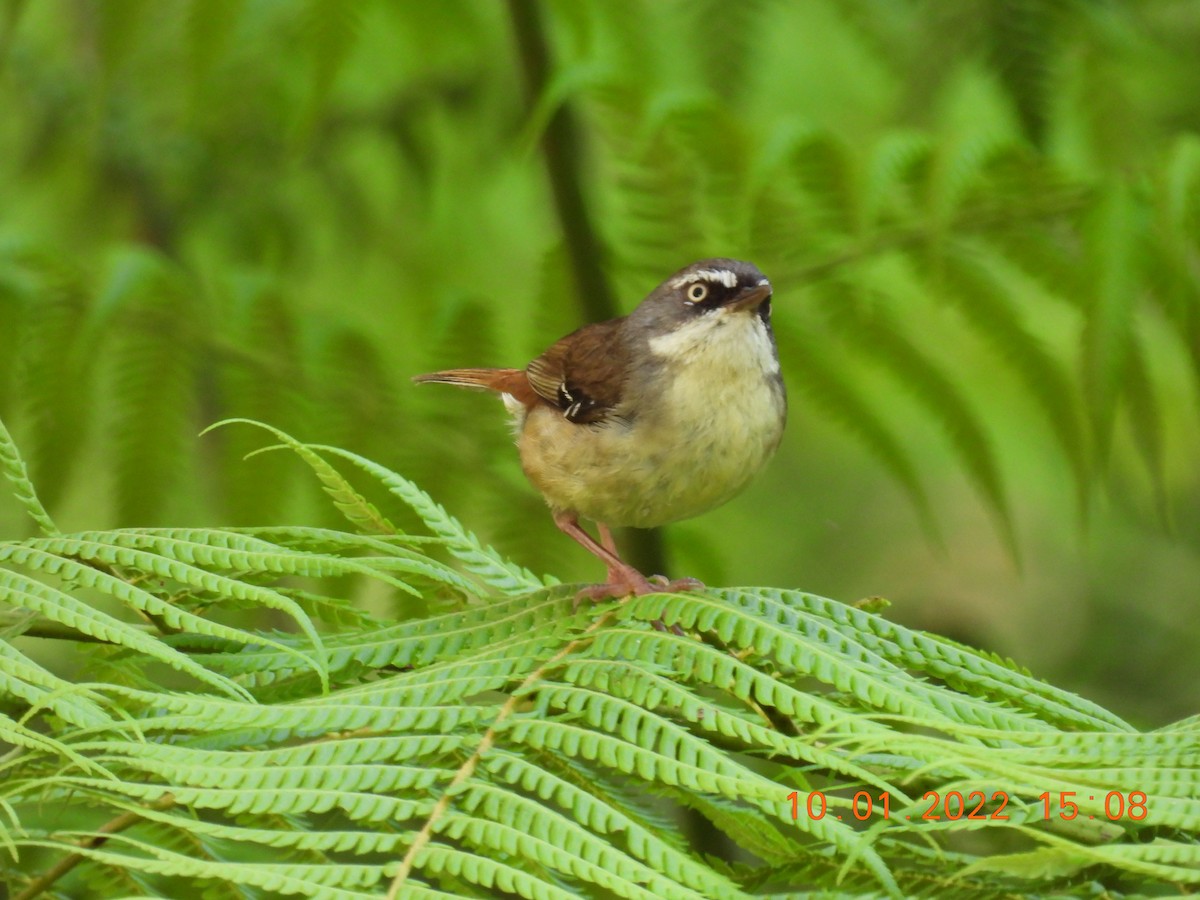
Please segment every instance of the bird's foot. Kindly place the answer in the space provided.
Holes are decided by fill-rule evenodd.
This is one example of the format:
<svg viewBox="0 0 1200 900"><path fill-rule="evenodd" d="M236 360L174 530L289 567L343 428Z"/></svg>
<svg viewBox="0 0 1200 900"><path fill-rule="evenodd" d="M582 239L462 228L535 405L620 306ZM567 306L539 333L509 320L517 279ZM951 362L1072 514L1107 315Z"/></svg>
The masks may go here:
<svg viewBox="0 0 1200 900"><path fill-rule="evenodd" d="M686 578L671 580L658 574L648 579L632 567L621 569L610 569L606 583L584 587L576 594L575 601L576 610L584 601L599 601L645 594L700 590L705 589L703 583L693 578Z"/></svg>
<svg viewBox="0 0 1200 900"><path fill-rule="evenodd" d="M704 589L704 585L696 579L689 578L670 580L657 575L650 579L620 558L611 532L607 525L601 522L596 523L602 539L598 544L578 523L578 514L569 510L556 510L554 514L554 521L557 527L606 564L607 578L605 583L585 587L576 594L574 603L576 610L585 601L599 601L658 592L672 592Z"/></svg>
<svg viewBox="0 0 1200 900"><path fill-rule="evenodd" d="M662 592L700 591L705 589L705 585L697 579L688 577L671 580L661 575L654 575L648 580Z"/></svg>
<svg viewBox="0 0 1200 900"><path fill-rule="evenodd" d="M659 589L634 569L627 572L610 572L608 582L586 586L577 593L575 599L576 609L585 601L600 601L656 592Z"/></svg>

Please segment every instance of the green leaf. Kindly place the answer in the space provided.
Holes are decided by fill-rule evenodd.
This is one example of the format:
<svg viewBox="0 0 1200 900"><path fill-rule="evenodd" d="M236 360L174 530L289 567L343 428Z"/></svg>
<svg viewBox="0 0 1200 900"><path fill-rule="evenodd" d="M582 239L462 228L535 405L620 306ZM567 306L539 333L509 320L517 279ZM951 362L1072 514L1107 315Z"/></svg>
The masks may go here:
<svg viewBox="0 0 1200 900"><path fill-rule="evenodd" d="M0 419L0 469L13 488L17 501L26 511L44 534L54 535L59 533L57 527L41 503L31 480L24 462L4 423Z"/></svg>

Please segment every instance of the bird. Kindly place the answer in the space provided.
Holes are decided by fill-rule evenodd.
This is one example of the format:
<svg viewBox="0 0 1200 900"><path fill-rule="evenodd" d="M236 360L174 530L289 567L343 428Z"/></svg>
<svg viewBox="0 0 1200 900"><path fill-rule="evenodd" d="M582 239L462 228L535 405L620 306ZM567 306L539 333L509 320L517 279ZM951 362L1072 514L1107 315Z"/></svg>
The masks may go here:
<svg viewBox="0 0 1200 900"><path fill-rule="evenodd" d="M696 261L669 276L628 315L583 326L554 343L524 368L458 368L413 376L413 381L483 389L499 394L512 418L523 472L547 501L556 527L606 564L606 582L582 588L576 598L600 600L661 591L700 590L705 586L695 579L648 578L621 558L612 535L612 527L652 528L693 517L725 503L739 493L774 454L783 436L787 413L786 393L771 321L772 284L754 264L727 257ZM580 523L580 518L595 522L599 542Z"/></svg>

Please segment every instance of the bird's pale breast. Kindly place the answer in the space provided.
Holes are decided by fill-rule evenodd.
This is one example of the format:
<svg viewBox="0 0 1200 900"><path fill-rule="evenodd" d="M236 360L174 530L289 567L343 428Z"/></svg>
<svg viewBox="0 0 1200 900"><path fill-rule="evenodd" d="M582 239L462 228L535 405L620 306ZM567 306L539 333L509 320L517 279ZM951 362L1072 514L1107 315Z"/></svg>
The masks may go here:
<svg viewBox="0 0 1200 900"><path fill-rule="evenodd" d="M786 403L774 346L763 322L752 311L710 315L650 341L649 349L660 365L645 385L633 385L618 415L594 425L577 425L566 420L560 411L544 405L531 409L522 426L519 441L524 471L552 506L615 526L653 527L697 515L727 501L740 492L778 447L784 426Z"/></svg>

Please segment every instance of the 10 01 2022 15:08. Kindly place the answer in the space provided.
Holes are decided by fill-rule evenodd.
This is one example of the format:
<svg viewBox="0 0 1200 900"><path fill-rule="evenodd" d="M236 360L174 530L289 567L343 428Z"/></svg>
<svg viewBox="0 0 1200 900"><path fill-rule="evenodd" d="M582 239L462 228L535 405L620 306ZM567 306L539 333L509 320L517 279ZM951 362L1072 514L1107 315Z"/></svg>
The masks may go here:
<svg viewBox="0 0 1200 900"><path fill-rule="evenodd" d="M1142 821L1148 816L1148 798L1146 792L1136 791L1112 791L1102 794L1090 794L1083 798L1075 791L1061 791L1056 797L1048 791L1038 795L1043 819L1058 818L1068 820L1079 818ZM911 813L904 815L905 819L944 820L1008 820L1012 817L1005 811L1011 799L1006 791L993 791L990 796L984 790L965 793L951 789L943 794L936 791L926 791L921 798L929 804L919 815ZM890 793L884 792L874 795L864 789L855 793L850 800L849 813L855 820L864 821L878 815L885 819L891 818ZM830 811L826 794L821 791L810 791L803 795L796 790L787 795L793 819L798 819L802 813L815 820L830 815L840 820L844 816ZM1103 813L1099 814L1082 811L1079 803L1084 800L1090 804L1102 802Z"/></svg>

